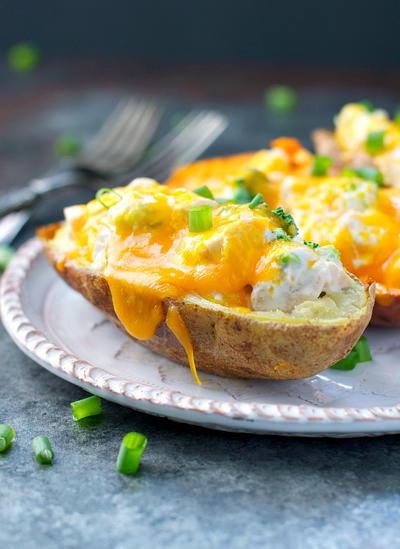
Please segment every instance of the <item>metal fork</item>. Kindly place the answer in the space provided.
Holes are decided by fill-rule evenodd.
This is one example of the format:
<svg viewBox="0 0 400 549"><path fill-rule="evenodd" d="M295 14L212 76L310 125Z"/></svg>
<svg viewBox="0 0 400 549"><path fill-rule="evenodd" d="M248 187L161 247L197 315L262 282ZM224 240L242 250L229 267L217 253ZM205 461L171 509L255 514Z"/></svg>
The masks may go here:
<svg viewBox="0 0 400 549"><path fill-rule="evenodd" d="M212 142L224 131L228 123L226 117L216 111L198 111L189 114L172 130L154 144L148 157L137 165L129 174L115 180L114 184L126 184L129 178L140 176L151 177L162 183L177 166L192 162L205 151Z"/></svg>
<svg viewBox="0 0 400 549"><path fill-rule="evenodd" d="M159 182L164 180L176 166L193 161L223 132L227 125L227 119L219 113L210 111L191 112L173 129L153 145L146 160L138 164L134 170L118 178L114 178L112 184L117 185L125 184L138 175L156 178ZM21 222L26 223L20 216L26 216L26 211L11 214L0 221L0 243L10 243L19 231Z"/></svg>
<svg viewBox="0 0 400 549"><path fill-rule="evenodd" d="M99 177L111 177L126 171L134 165L143 153L156 130L160 117L160 110L153 102L130 100L121 101L108 118L95 138L87 145L77 157L68 164L64 170L48 174L41 178L34 179L25 187L1 196L0 205L0 217L12 212L24 209L32 206L49 193L65 187L86 185Z"/></svg>

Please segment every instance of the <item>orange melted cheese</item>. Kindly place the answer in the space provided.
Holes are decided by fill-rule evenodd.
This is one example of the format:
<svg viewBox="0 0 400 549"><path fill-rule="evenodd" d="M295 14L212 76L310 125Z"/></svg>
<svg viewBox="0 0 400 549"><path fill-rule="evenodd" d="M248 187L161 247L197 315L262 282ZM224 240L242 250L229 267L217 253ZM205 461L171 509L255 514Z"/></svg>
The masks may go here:
<svg viewBox="0 0 400 549"><path fill-rule="evenodd" d="M273 208L280 205L293 215L304 239L314 241L322 245L332 244L340 250L342 260L347 269L365 280L372 279L389 288L400 288L400 187L377 188L375 184L355 177L311 177L312 155L288 137L272 141L273 149L260 151L244 163L240 156L242 174L251 167L261 171L266 177L263 185L250 190L262 193L265 201ZM400 137L400 129L393 124L382 111L375 111L374 117L359 105L349 105L342 111L345 115L339 120L337 134L343 148L350 150L359 134L359 116L364 117L363 126L364 137L370 132L380 128L386 130L385 145L386 149L395 145ZM206 174L206 179L196 178L196 188L222 176L224 182L229 181L228 171L232 164L232 159L225 164L226 172L224 173L224 159L216 159L215 163L202 161L201 174ZM197 162L180 171L179 184L185 187L185 177L195 173ZM366 141L362 139L358 146L364 147ZM170 184L175 185L173 176Z"/></svg>
<svg viewBox="0 0 400 549"><path fill-rule="evenodd" d="M182 189L172 190L149 180L142 179L117 190L120 200L110 194L101 197L107 208L96 199L83 206L76 206L66 210L66 222L56 235L52 243L79 264L101 272L108 282L116 314L129 334L138 339L150 339L167 313L167 324L187 351L190 366L196 378L190 334L176 310L165 311L165 299L195 293L204 298L214 300L231 307L249 307L249 289L259 282L279 277L279 257L285 250L303 245L282 240L269 242L264 234L282 226L280 218L271 214L265 205L250 209L247 204L219 204ZM202 203L212 204L213 210L213 227L203 232L190 233L188 227L188 208Z"/></svg>

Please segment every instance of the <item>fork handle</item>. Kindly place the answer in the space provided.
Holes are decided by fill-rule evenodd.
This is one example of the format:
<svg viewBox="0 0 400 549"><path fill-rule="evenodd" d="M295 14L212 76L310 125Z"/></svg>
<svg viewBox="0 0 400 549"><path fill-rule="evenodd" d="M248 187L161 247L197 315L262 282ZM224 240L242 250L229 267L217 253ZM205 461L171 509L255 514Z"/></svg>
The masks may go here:
<svg viewBox="0 0 400 549"><path fill-rule="evenodd" d="M74 169L70 169L65 171L56 173L48 176L32 180L27 187L15 190L0 196L0 218L10 213L34 206L39 200L54 191L71 186L83 186L88 184L92 176L86 171Z"/></svg>

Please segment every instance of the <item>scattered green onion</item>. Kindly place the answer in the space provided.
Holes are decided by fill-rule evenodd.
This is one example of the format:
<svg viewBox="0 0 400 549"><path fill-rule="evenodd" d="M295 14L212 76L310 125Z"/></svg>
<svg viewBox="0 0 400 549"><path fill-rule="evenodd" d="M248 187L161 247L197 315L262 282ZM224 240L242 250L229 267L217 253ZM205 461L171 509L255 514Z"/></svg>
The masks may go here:
<svg viewBox="0 0 400 549"><path fill-rule="evenodd" d="M384 140L385 130L378 130L380 131L375 131L368 134L365 146L367 153L371 154L379 151L384 148Z"/></svg>
<svg viewBox="0 0 400 549"><path fill-rule="evenodd" d="M11 443L15 436L15 431L10 425L6 424L0 424L0 452L3 452L8 449Z"/></svg>
<svg viewBox="0 0 400 549"><path fill-rule="evenodd" d="M313 176L325 176L327 173L332 164L332 159L329 157L316 155L314 158L314 162L312 167L311 174Z"/></svg>
<svg viewBox="0 0 400 549"><path fill-rule="evenodd" d="M356 345L355 348L357 349L359 357L359 363L367 362L372 361L372 357L367 338L363 335L359 340Z"/></svg>
<svg viewBox="0 0 400 549"><path fill-rule="evenodd" d="M147 439L143 434L132 432L125 435L122 440L117 459L116 468L119 473L128 474L136 473L140 465L141 457L147 445Z"/></svg>
<svg viewBox="0 0 400 549"><path fill-rule="evenodd" d="M209 187L205 185L203 186L202 186L193 190L193 192L203 197L208 198L213 200L214 198L213 194L209 188Z"/></svg>
<svg viewBox="0 0 400 549"><path fill-rule="evenodd" d="M394 123L398 126L400 126L400 106L396 108L394 116Z"/></svg>
<svg viewBox="0 0 400 549"><path fill-rule="evenodd" d="M314 249L319 248L319 244L311 241L304 241L305 246L306 245L312 249Z"/></svg>
<svg viewBox="0 0 400 549"><path fill-rule="evenodd" d="M275 228L277 229L273 229L272 232L276 237L276 239L280 240L291 241L291 237L287 234L285 230L281 228Z"/></svg>
<svg viewBox="0 0 400 549"><path fill-rule="evenodd" d="M82 147L81 141L75 136L71 134L64 134L57 139L54 145L54 149L57 155L61 157L73 157L77 155L80 151Z"/></svg>
<svg viewBox="0 0 400 549"><path fill-rule="evenodd" d="M197 207L193 207L188 210L188 218L189 232L195 233L205 231L211 228L213 223L212 218L213 213L211 205L202 205Z"/></svg>
<svg viewBox="0 0 400 549"><path fill-rule="evenodd" d="M292 252L287 252L282 254L279 258L281 265L285 267L286 266L290 263L295 263L299 264L301 263L301 259L300 258L296 253Z"/></svg>
<svg viewBox="0 0 400 549"><path fill-rule="evenodd" d="M27 42L22 42L17 44L16 44L9 49L7 54L7 58L10 68L17 72L27 72L31 71L35 69L39 62L40 56L39 49L34 44Z"/></svg>
<svg viewBox="0 0 400 549"><path fill-rule="evenodd" d="M273 86L267 90L265 94L265 102L268 109L276 113L282 114L290 112L295 110L298 104L298 99L297 92L292 88L288 86Z"/></svg>
<svg viewBox="0 0 400 549"><path fill-rule="evenodd" d="M102 197L104 195L109 193L114 195L118 197L118 201L122 199L122 197L118 192L113 189L109 188L100 188L96 193L96 198L104 207L108 209L116 203L110 204L105 203Z"/></svg>
<svg viewBox="0 0 400 549"><path fill-rule="evenodd" d="M71 403L72 414L75 420L80 420L87 417L98 415L102 413L102 408L101 399L97 396L94 395L87 398L77 401Z"/></svg>
<svg viewBox="0 0 400 549"><path fill-rule="evenodd" d="M0 247L0 271L4 271L8 265L15 252L14 251L12 247L3 245L1 246Z"/></svg>
<svg viewBox="0 0 400 549"><path fill-rule="evenodd" d="M365 166L360 168L344 168L342 171L342 175L347 176L356 176L360 178L365 180L374 182L380 187L384 186L384 181L382 172L373 167L369 166Z"/></svg>
<svg viewBox="0 0 400 549"><path fill-rule="evenodd" d="M286 232L291 236L296 236L298 233L298 228L292 216L284 211L282 207L279 207L275 209L270 212L275 215L281 219L283 221Z"/></svg>
<svg viewBox="0 0 400 549"><path fill-rule="evenodd" d="M373 112L375 109L374 104L369 100L363 100L358 103L365 108L368 112Z"/></svg>
<svg viewBox="0 0 400 549"><path fill-rule="evenodd" d="M261 193L257 193L259 194L256 194L249 204L249 208L252 209L259 205L263 202L263 196Z"/></svg>
<svg viewBox="0 0 400 549"><path fill-rule="evenodd" d="M44 436L36 436L32 441L32 445L36 460L41 464L51 464L54 457L54 453L51 446L50 442L48 438Z"/></svg>
<svg viewBox="0 0 400 549"><path fill-rule="evenodd" d="M249 203L253 199L253 195L250 191L246 186L244 178L239 178L235 180L237 186L234 191L232 200L238 204L242 204Z"/></svg>
<svg viewBox="0 0 400 549"><path fill-rule="evenodd" d="M357 364L364 362L368 362L372 360L372 358L367 339L365 336L361 336L357 343L347 356L330 367L333 369L344 370L353 370Z"/></svg>

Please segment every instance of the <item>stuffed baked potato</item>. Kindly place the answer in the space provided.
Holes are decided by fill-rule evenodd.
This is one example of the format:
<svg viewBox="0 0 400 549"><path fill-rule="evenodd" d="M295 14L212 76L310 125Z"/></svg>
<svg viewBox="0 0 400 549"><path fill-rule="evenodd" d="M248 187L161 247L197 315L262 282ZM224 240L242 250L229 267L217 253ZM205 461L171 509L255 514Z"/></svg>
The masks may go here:
<svg viewBox="0 0 400 549"><path fill-rule="evenodd" d="M341 252L341 258L346 268L364 281L373 280L377 282L377 296L372 318L372 324L392 326L400 325L400 188L382 186L382 174L375 169L348 171L343 175L328 173L329 166L319 164L321 157L314 157L295 140L288 138L274 140L271 150L261 150L250 156L237 156L200 161L176 170L167 183L170 187L183 186L193 189L206 184L215 195L235 199L237 194L242 192L242 186L249 191L248 201L257 193L262 193L264 200L273 208L281 206L291 213L298 223L304 240L312 240L323 245L332 244Z"/></svg>
<svg viewBox="0 0 400 549"><path fill-rule="evenodd" d="M334 249L305 242L296 235L297 229L291 217L280 210L272 211L259 200L249 204L221 204L185 190L172 190L147 179L138 179L126 187L109 190L88 204L66 208L66 221L38 230L49 261L66 282L107 315L110 319L145 346L169 358L190 366L197 380L196 368L222 376L247 378L292 379L304 378L320 372L348 354L369 322L374 300L374 286L367 287L344 269Z"/></svg>

